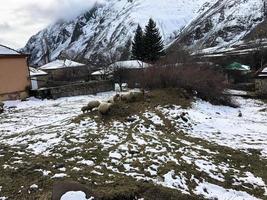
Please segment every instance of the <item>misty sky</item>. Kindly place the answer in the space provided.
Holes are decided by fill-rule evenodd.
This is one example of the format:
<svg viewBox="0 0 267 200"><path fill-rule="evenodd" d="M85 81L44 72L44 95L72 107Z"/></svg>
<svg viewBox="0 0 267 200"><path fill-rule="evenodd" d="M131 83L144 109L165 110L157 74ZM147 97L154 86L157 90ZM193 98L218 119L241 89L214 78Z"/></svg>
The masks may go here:
<svg viewBox="0 0 267 200"><path fill-rule="evenodd" d="M23 47L31 36L59 18L72 18L76 16L83 11L88 10L97 0L3 0L3 1L0 7L0 44L7 45L13 48L19 48Z"/></svg>

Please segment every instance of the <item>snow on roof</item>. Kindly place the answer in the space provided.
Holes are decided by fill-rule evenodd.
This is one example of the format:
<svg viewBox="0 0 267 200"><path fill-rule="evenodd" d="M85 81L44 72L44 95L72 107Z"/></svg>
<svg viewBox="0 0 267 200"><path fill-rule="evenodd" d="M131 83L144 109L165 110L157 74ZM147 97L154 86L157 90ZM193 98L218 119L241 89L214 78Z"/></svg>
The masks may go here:
<svg viewBox="0 0 267 200"><path fill-rule="evenodd" d="M240 63L236 62L235 62L231 64L226 67L226 69L231 70L246 71L250 71L251 70L250 66L244 65Z"/></svg>
<svg viewBox="0 0 267 200"><path fill-rule="evenodd" d="M107 75L112 74L113 70L111 69L107 69L105 70L104 69L96 71L91 74L92 76Z"/></svg>
<svg viewBox="0 0 267 200"><path fill-rule="evenodd" d="M117 67L124 68L133 69L146 68L150 66L150 64L143 62L139 60L130 60L126 61L120 61L116 62L109 66L113 67Z"/></svg>
<svg viewBox="0 0 267 200"><path fill-rule="evenodd" d="M91 74L92 75L94 76L103 75L105 74L105 71L103 70L98 70L100 71L96 71Z"/></svg>
<svg viewBox="0 0 267 200"><path fill-rule="evenodd" d="M46 64L40 67L39 69L46 70L61 69L61 68L76 67L82 66L86 65L81 63L75 62L67 59L65 60L56 60Z"/></svg>
<svg viewBox="0 0 267 200"><path fill-rule="evenodd" d="M267 73L267 67L263 69L262 72L263 73Z"/></svg>
<svg viewBox="0 0 267 200"><path fill-rule="evenodd" d="M47 73L39 69L35 69L37 68L30 67L29 70L30 68L30 76L40 76L47 75Z"/></svg>
<svg viewBox="0 0 267 200"><path fill-rule="evenodd" d="M262 77L267 77L267 73L265 74L260 74L257 76Z"/></svg>
<svg viewBox="0 0 267 200"><path fill-rule="evenodd" d="M243 70L247 70L250 71L251 70L250 66L244 65L242 65Z"/></svg>
<svg viewBox="0 0 267 200"><path fill-rule="evenodd" d="M0 44L0 55L19 55L22 54L17 51L5 46Z"/></svg>

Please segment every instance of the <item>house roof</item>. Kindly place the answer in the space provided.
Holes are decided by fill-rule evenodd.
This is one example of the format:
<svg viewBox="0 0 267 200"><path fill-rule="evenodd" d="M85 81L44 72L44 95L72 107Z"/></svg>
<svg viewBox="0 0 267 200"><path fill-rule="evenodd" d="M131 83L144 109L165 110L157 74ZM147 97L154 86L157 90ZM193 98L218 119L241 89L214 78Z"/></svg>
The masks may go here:
<svg viewBox="0 0 267 200"><path fill-rule="evenodd" d="M22 54L17 51L5 46L0 44L0 55L19 55Z"/></svg>
<svg viewBox="0 0 267 200"><path fill-rule="evenodd" d="M265 67L262 71L260 71L259 75L258 73L258 78L267 78L267 67Z"/></svg>
<svg viewBox="0 0 267 200"><path fill-rule="evenodd" d="M47 73L39 69L37 69L32 67L28 68L30 69L30 75L31 77L36 76L42 76L47 75Z"/></svg>
<svg viewBox="0 0 267 200"><path fill-rule="evenodd" d="M226 67L227 70L231 70L244 71L250 71L251 70L250 66L244 65L240 63L236 62L235 62L231 64Z"/></svg>
<svg viewBox="0 0 267 200"><path fill-rule="evenodd" d="M9 56L7 57L17 56L15 57L19 56L23 57L24 56L28 56L25 54L23 54L18 51L8 47L0 44L0 55L1 57L5 57Z"/></svg>
<svg viewBox="0 0 267 200"><path fill-rule="evenodd" d="M75 67L84 66L86 65L81 63L75 62L71 60L65 59L67 60L56 60L46 64L40 67L39 68L39 69L44 70L50 70L59 69L66 68Z"/></svg>
<svg viewBox="0 0 267 200"><path fill-rule="evenodd" d="M109 66L113 68L115 67L124 68L131 69L135 69L146 68L150 66L150 64L143 62L139 60L129 60L125 61L119 61L114 63Z"/></svg>
<svg viewBox="0 0 267 200"><path fill-rule="evenodd" d="M264 73L267 73L267 67L266 67L260 72Z"/></svg>
<svg viewBox="0 0 267 200"><path fill-rule="evenodd" d="M110 68L105 70L103 69L99 70L92 73L91 75L94 76L108 75L112 74L112 70Z"/></svg>

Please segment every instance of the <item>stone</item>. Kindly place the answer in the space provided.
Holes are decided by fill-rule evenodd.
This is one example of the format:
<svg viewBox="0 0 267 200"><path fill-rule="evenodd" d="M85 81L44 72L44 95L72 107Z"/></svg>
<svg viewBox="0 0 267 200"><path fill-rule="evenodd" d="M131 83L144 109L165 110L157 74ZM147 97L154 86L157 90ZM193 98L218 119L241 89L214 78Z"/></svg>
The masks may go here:
<svg viewBox="0 0 267 200"><path fill-rule="evenodd" d="M84 192L86 194L86 198L90 199L89 198L91 197L90 193L91 193L88 188L84 185L77 182L71 181L62 181L60 182L55 182L53 186L52 193L52 200L60 200L62 196L68 192L75 191L73 192L79 191Z"/></svg>

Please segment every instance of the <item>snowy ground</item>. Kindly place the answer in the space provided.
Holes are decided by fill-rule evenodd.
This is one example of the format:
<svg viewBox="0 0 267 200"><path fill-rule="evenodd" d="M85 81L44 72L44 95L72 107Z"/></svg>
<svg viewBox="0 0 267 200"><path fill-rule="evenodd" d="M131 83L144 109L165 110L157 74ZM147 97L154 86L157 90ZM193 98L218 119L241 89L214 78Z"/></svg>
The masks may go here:
<svg viewBox="0 0 267 200"><path fill-rule="evenodd" d="M0 141L3 147L0 148L0 167L3 172L13 173L17 172L26 165L37 162L36 157L43 156L50 160L44 165L38 164L34 171L39 173L39 177L21 186L23 188L34 186L41 190L42 181L69 178L91 182L112 182L116 174L131 176L138 180L147 180L166 187L176 189L186 194L202 195L207 198L228 199L263 199L267 197L267 170L266 166L267 162L267 104L260 101L236 97L236 101L240 104L240 108L233 108L222 106L215 106L197 99L189 109L183 109L178 105L161 106L149 108L144 112L134 116L135 120L131 122L112 120L107 122L102 121L97 117L87 117L79 123L74 123L73 118L80 114L80 108L93 99L106 100L115 93L109 92L99 94L95 96L83 96L42 101L34 99L25 102L11 101L6 103L7 112L0 116ZM8 190L6 180L0 178L0 200L2 191ZM64 162L64 166L55 169L55 164ZM13 153L5 151L6 144L10 147ZM14 192L19 192L22 188L13 188Z"/></svg>

